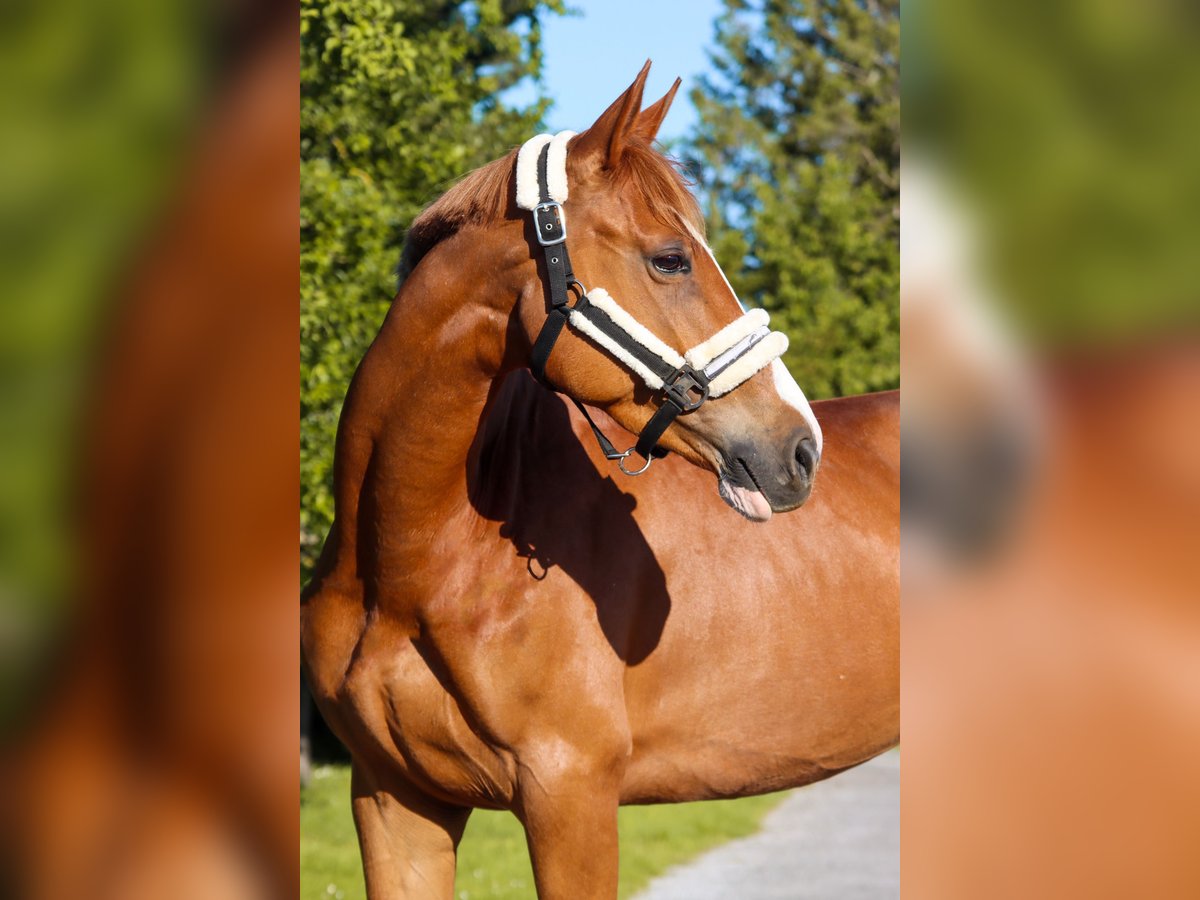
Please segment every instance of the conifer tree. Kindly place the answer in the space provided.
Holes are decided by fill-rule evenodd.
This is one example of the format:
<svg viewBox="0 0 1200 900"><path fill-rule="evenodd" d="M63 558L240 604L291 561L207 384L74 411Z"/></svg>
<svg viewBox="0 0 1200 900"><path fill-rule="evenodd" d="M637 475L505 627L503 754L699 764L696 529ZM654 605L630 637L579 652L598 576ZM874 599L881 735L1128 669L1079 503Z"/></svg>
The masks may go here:
<svg viewBox="0 0 1200 900"><path fill-rule="evenodd" d="M715 252L744 302L770 310L774 323L792 336L786 363L812 398L896 387L899 379L899 0L727 0L718 23L714 71L692 94L701 118L697 133L685 153L700 176Z"/></svg>

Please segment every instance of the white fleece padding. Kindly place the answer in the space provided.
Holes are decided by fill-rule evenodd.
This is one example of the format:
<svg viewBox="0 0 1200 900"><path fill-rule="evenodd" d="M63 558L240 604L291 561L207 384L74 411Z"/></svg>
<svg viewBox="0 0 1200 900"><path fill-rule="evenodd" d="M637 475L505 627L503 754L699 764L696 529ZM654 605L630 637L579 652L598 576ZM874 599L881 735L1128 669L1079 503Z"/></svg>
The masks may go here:
<svg viewBox="0 0 1200 900"><path fill-rule="evenodd" d="M551 198L560 203L565 203L569 197L566 165L567 149L568 141L577 134L572 131L561 131L555 135L551 141L547 161L547 173L548 191Z"/></svg>
<svg viewBox="0 0 1200 900"><path fill-rule="evenodd" d="M771 332L762 338L710 382L709 396L715 398L731 391L784 353L788 346L788 337L780 332ZM679 354L633 318L601 287L588 292L590 304L606 313L613 322L631 338L641 344L674 368L679 368L687 361L695 368L703 368ZM641 378L652 391L663 388L662 380L581 313L573 310L568 317L573 328L607 351ZM718 356L733 349L759 331L766 329L768 316L764 310L755 310L728 326L698 347L721 348Z"/></svg>
<svg viewBox="0 0 1200 900"><path fill-rule="evenodd" d="M632 339L641 344L660 357L671 366L677 368L683 365L685 360L679 353L656 336L627 312L601 287L588 292L588 299L591 304L606 313L616 325L626 332Z"/></svg>
<svg viewBox="0 0 1200 900"><path fill-rule="evenodd" d="M532 210L537 206L540 199L537 172L538 159L542 148L553 140L553 136L549 134L539 134L524 143L518 153L516 168L516 203L521 209Z"/></svg>
<svg viewBox="0 0 1200 900"><path fill-rule="evenodd" d="M769 324L769 314L761 308L752 310L722 329L710 338L687 351L684 355L687 362L696 369L703 369L715 358L731 348L748 335Z"/></svg>
<svg viewBox="0 0 1200 900"><path fill-rule="evenodd" d="M756 344L742 357L722 372L709 383L709 398L717 398L733 390L783 354L787 349L789 341L787 336L781 332L773 332Z"/></svg>
<svg viewBox="0 0 1200 900"><path fill-rule="evenodd" d="M769 326L763 326L740 340L727 350L724 351L705 365L703 372L710 380L747 352L757 343L769 335L770 331Z"/></svg>
<svg viewBox="0 0 1200 900"><path fill-rule="evenodd" d="M663 381L597 327L579 312L572 310L568 317L572 327L606 350L618 361L626 366L643 380L651 390L657 391L664 386Z"/></svg>
<svg viewBox="0 0 1200 900"><path fill-rule="evenodd" d="M550 198L560 203L568 199L568 189L566 165L567 144L575 132L563 131L555 135L539 134L524 143L518 153L516 168L516 200L519 208L533 210L540 201L537 166L542 147L550 144L547 160L547 185Z"/></svg>

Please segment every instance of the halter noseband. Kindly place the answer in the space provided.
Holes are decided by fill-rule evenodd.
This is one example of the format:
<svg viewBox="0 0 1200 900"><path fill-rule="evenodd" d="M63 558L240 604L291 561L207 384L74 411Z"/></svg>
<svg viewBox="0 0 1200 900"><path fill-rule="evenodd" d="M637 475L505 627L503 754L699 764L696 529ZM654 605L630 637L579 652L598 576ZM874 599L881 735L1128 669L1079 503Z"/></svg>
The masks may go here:
<svg viewBox="0 0 1200 900"><path fill-rule="evenodd" d="M641 432L634 447L619 452L598 427L582 403L571 398L589 424L606 459L617 461L621 471L630 476L644 473L654 458L667 454L657 441L677 416L695 411L707 400L729 393L786 351L789 339L781 332L770 331L766 310L753 309L683 355L655 336L600 287L588 292L574 275L566 245L567 222L563 205L568 198L566 167L567 145L574 132L561 132L554 136L541 134L525 142L518 154L516 196L518 206L531 212L537 240L543 252L548 276L549 313L531 351L531 368L536 378L548 387L544 368L566 323L598 345L644 381L663 401ZM626 469L625 460L636 451L646 462L639 470ZM577 289L578 299L572 307L569 303L571 288Z"/></svg>

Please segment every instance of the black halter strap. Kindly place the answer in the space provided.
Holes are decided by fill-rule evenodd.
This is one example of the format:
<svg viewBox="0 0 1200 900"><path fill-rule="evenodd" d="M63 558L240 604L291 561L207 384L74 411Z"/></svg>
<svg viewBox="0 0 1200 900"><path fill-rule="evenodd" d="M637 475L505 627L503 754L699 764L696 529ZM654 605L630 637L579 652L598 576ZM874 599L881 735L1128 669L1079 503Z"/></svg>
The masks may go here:
<svg viewBox="0 0 1200 900"><path fill-rule="evenodd" d="M591 304L582 285L575 279L566 245L567 228L561 205L550 197L548 186L548 144L540 150L537 163L539 203L533 210L533 222L537 240L542 249L546 266L549 307L547 319L534 343L531 353L531 370L539 382L554 390L545 375L545 368L555 345L572 312L584 316L599 330L663 382L662 402L640 433L633 451L646 459L646 466L637 472L630 472L622 465L630 451L618 451L596 424L583 404L571 398L590 426L606 459L620 461L626 474L638 474L648 466L651 459L665 456L667 451L658 446L658 440L679 415L695 410L707 399L709 378L686 363L676 369L648 348L635 341L602 310ZM578 288L579 298L573 306L569 305L571 287Z"/></svg>
<svg viewBox="0 0 1200 900"><path fill-rule="evenodd" d="M543 251L545 261L549 299L548 317L532 349L531 358L531 370L539 381L548 385L545 375L545 366L569 315L569 292L572 285L579 286L582 295L582 287L575 280L566 244L566 226L561 206L549 197L547 169L549 149L548 144L540 150L537 167L539 195L539 205L532 211L536 238Z"/></svg>

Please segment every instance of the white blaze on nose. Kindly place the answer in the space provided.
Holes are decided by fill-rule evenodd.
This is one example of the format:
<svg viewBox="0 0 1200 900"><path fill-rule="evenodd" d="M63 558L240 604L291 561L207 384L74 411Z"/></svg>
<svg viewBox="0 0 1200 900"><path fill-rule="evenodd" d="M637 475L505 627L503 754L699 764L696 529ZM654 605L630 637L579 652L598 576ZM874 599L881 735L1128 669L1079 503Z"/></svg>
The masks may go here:
<svg viewBox="0 0 1200 900"><path fill-rule="evenodd" d="M816 444L818 459L823 448L823 435L819 424L802 390L781 359L776 358L771 365L774 386L781 400L798 411L809 426ZM745 312L745 307L741 302L715 257L711 248L690 222L684 222L698 245L708 253L730 293Z"/></svg>
<svg viewBox="0 0 1200 900"><path fill-rule="evenodd" d="M823 435L819 424L803 392L781 359L776 358L771 365L774 386L782 401L796 409L802 415L812 432L819 458L823 449Z"/></svg>

